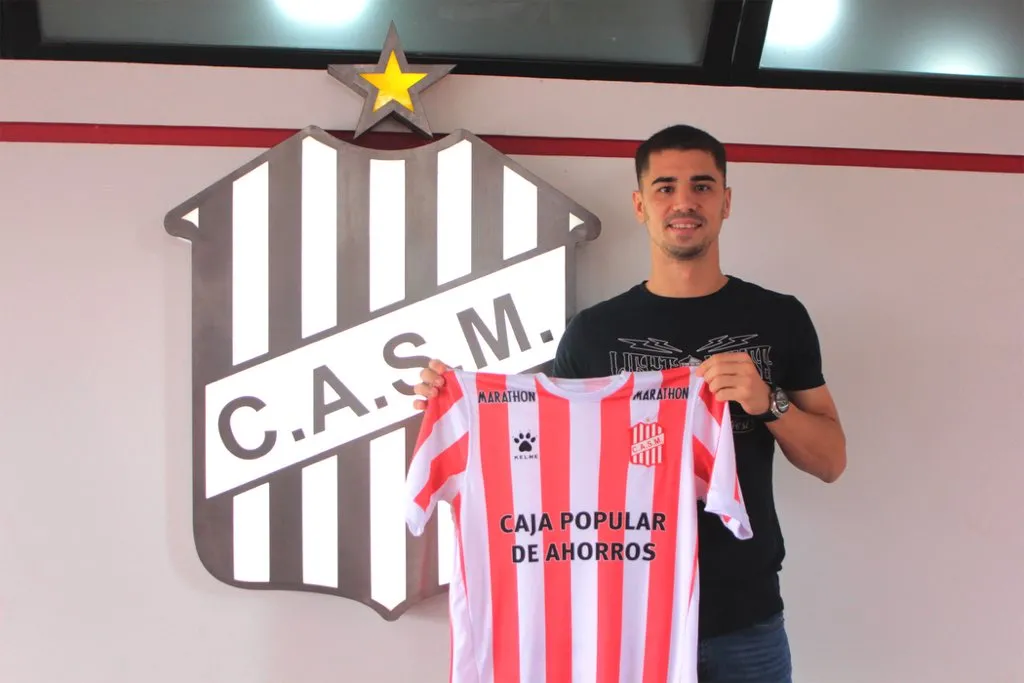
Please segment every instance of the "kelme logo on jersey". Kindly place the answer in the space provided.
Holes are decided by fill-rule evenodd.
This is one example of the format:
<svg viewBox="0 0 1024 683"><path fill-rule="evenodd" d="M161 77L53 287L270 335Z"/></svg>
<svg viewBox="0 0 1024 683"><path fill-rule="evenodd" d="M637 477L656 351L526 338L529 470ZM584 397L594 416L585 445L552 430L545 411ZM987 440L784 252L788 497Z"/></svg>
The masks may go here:
<svg viewBox="0 0 1024 683"><path fill-rule="evenodd" d="M513 443L512 456L513 460L534 460L538 459L537 446L537 436L528 431L526 432L520 432L513 437Z"/></svg>
<svg viewBox="0 0 1024 683"><path fill-rule="evenodd" d="M540 368L549 361L575 305L575 245L598 236L601 225L595 216L474 135L461 131L407 150L378 150L347 143L313 126L286 139L167 213L166 231L192 244L193 520L197 554L213 577L240 588L316 591L366 603L387 620L446 587L451 569L452 525L450 513L438 514L422 537L408 537L402 499L405 476L422 415L413 408L412 387L427 359L437 357L469 369L516 373Z"/></svg>

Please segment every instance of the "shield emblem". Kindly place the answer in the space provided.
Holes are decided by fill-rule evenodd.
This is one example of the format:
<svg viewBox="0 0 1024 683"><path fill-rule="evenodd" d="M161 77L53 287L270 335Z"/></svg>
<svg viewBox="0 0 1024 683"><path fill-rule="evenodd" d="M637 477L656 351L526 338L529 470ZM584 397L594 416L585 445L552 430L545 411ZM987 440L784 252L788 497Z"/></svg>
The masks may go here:
<svg viewBox="0 0 1024 683"><path fill-rule="evenodd" d="M319 592L359 601L390 621L415 604L446 589L451 573L455 532L449 510L439 509L425 535L414 538L404 527L404 479L421 418L411 403L420 368L433 356L464 368L514 373L545 368L575 307L575 249L601 232L597 217L479 138L463 130L412 150L374 150L346 143L316 127L309 126L167 213L166 231L192 244L193 527L198 556L212 576L235 587Z"/></svg>
<svg viewBox="0 0 1024 683"><path fill-rule="evenodd" d="M657 421L644 421L632 426L630 460L631 464L646 466L652 466L660 464L663 459L665 437L663 428Z"/></svg>

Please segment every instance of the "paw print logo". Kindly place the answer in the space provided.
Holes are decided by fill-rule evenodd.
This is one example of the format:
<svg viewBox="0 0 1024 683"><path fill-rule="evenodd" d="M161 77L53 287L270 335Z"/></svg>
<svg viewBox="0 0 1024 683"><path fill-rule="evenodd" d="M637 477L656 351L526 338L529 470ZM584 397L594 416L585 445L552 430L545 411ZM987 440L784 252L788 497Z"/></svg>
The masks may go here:
<svg viewBox="0 0 1024 683"><path fill-rule="evenodd" d="M514 438L514 441L518 446L520 452L531 452L533 448L533 445L536 441L536 437L527 432L526 434L520 433Z"/></svg>

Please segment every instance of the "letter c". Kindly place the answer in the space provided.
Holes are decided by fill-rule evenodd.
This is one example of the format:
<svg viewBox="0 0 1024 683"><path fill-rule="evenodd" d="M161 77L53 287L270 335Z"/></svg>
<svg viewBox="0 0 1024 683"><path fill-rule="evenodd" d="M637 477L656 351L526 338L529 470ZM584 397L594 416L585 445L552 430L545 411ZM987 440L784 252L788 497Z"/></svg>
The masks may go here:
<svg viewBox="0 0 1024 683"><path fill-rule="evenodd" d="M241 408L251 408L257 412L267 406L264 402L254 396L243 396L230 401L222 410L219 416L218 427L221 440L232 455L245 460L255 460L269 453L276 443L276 431L264 431L265 437L261 444L256 449L246 449L238 442L231 430L230 420L233 414Z"/></svg>

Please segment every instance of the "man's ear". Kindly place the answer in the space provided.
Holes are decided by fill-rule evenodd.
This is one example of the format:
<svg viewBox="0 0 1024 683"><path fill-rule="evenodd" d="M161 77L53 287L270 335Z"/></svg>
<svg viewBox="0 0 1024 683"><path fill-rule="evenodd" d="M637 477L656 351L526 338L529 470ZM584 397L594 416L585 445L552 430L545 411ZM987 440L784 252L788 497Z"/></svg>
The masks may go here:
<svg viewBox="0 0 1024 683"><path fill-rule="evenodd" d="M732 187L727 187L725 191L724 199L725 199L723 207L723 220L729 218L731 211Z"/></svg>
<svg viewBox="0 0 1024 683"><path fill-rule="evenodd" d="M635 219L640 223L644 223L644 208L642 195L639 191L635 190L632 194Z"/></svg>

